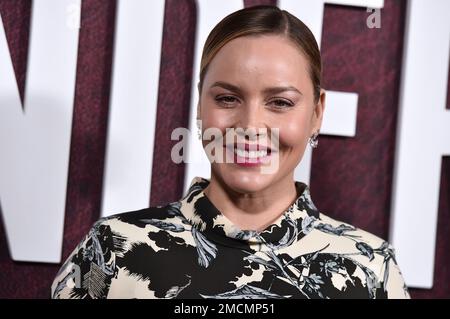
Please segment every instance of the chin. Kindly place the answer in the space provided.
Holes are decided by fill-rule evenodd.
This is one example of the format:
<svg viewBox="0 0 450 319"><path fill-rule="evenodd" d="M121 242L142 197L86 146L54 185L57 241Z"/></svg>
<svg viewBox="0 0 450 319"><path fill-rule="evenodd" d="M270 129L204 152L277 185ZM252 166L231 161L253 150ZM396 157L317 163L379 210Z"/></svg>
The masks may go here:
<svg viewBox="0 0 450 319"><path fill-rule="evenodd" d="M265 174L260 172L262 171L258 168L223 167L225 168L218 168L215 173L228 187L237 192L242 193L252 193L260 191L268 187L272 184L275 179L276 174ZM226 164L229 165L234 165L232 164Z"/></svg>

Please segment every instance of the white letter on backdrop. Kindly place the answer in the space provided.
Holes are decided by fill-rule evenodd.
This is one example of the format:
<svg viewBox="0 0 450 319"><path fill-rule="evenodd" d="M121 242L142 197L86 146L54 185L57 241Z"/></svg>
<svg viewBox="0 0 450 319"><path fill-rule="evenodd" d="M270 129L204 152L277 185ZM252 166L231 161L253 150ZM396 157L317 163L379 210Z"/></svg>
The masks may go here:
<svg viewBox="0 0 450 319"><path fill-rule="evenodd" d="M0 18L0 175L0 203L10 251L12 258L17 261L60 262L61 254L72 121L79 28L70 28L67 23L67 7L80 6L80 0L49 0L47 1L33 1L28 64L23 111L2 22Z"/></svg>
<svg viewBox="0 0 450 319"><path fill-rule="evenodd" d="M390 239L397 252L397 259L408 286L427 288L432 287L434 266L436 235L442 156L450 156L450 111L445 109L447 90L449 63L449 43L450 21L448 17L450 10L450 2L446 0L425 1L421 0L413 0L408 2L406 33L404 48L405 52L403 66L402 85L400 95L400 111L398 119L398 128L392 200L391 227Z"/></svg>

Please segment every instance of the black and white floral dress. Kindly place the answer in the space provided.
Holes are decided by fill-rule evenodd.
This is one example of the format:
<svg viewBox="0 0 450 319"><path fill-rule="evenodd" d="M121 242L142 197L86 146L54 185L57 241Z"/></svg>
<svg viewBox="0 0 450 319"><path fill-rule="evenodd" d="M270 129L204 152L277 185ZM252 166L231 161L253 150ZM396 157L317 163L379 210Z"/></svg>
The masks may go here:
<svg viewBox="0 0 450 319"><path fill-rule="evenodd" d="M311 199L308 186L300 181L295 182L299 196L291 206L274 223L261 232L240 230L215 207L203 191L209 183L208 179L195 176L186 195L178 201L169 204L115 215L99 219L71 254L58 272L51 288L51 298L213 298L217 299L244 298L410 298L396 261L393 248L385 241L369 233L342 222L337 221L319 212Z"/></svg>

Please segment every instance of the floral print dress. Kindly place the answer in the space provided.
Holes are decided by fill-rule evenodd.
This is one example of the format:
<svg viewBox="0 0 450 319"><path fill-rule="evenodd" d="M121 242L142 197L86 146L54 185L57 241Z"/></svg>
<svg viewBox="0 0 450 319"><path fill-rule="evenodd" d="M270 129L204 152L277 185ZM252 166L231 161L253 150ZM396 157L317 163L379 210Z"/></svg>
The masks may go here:
<svg viewBox="0 0 450 319"><path fill-rule="evenodd" d="M274 223L261 232L239 229L217 209L203 192L210 180L200 177L194 177L186 194L179 201L135 211L122 213L99 219L74 250L58 272L51 288L51 298L212 298L216 299L319 298L410 298L409 294L396 261L393 248L385 241L367 232L331 218L318 211L311 198L308 186L300 181L295 182L299 196Z"/></svg>

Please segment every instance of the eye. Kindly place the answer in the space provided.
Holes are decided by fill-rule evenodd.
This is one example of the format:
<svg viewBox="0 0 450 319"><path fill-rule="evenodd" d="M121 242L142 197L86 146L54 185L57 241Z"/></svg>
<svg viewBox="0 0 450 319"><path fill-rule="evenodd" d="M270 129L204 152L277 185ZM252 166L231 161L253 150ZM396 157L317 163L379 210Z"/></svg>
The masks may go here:
<svg viewBox="0 0 450 319"><path fill-rule="evenodd" d="M277 99L270 102L274 107L279 109L286 108L294 106L294 103L290 102L292 101L281 99Z"/></svg>
<svg viewBox="0 0 450 319"><path fill-rule="evenodd" d="M227 95L228 96L220 96L215 98L215 100L227 106L231 106L234 103L238 101L235 97Z"/></svg>

